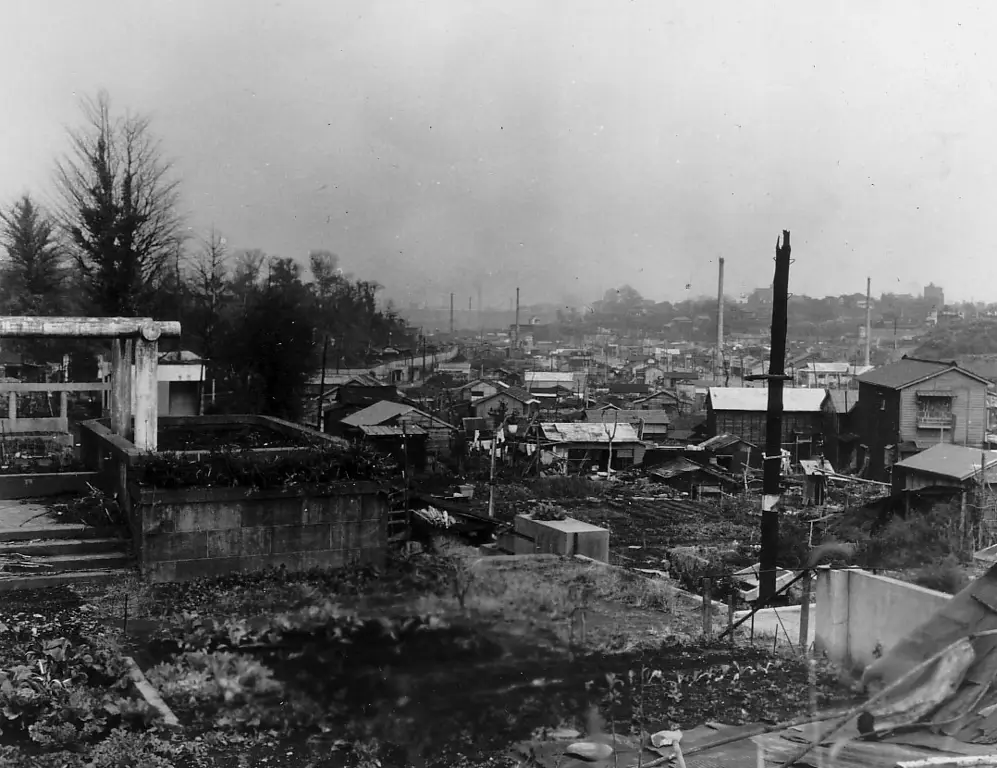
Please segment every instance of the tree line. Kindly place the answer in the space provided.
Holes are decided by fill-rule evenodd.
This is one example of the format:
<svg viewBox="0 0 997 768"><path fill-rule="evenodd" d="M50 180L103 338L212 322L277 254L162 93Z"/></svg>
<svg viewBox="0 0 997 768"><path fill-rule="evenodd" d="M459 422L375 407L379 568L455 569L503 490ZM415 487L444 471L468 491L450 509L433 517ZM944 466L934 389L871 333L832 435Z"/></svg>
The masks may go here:
<svg viewBox="0 0 997 768"><path fill-rule="evenodd" d="M298 262L252 249L232 250L223 234L214 230L193 236L181 211L181 188L147 116L114 112L106 92L83 100L80 124L68 130L68 150L56 161L49 201L27 192L0 211L0 315L148 316L182 322L181 346L207 358L218 389L226 393L223 409L298 418L305 384L327 354L329 365L364 365L379 347L406 344L406 325L389 306L382 309L378 300L379 284L342 273L338 256L327 250L311 251L307 268ZM31 344L7 344L39 363L54 362L67 352L93 346L55 341Z"/></svg>

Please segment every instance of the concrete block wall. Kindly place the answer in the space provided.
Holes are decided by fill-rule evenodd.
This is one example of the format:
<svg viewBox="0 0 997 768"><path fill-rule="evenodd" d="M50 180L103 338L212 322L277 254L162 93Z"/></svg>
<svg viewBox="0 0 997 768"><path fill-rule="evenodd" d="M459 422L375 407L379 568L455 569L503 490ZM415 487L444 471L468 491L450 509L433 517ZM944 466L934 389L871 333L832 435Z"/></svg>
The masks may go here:
<svg viewBox="0 0 997 768"><path fill-rule="evenodd" d="M858 569L833 569L826 567L818 569L815 612L815 645L817 650L826 654L830 661L849 672L859 672L876 659L877 648L885 653L950 600L950 595Z"/></svg>
<svg viewBox="0 0 997 768"><path fill-rule="evenodd" d="M197 577L283 566L291 571L319 567L340 567L353 564L383 564L387 549L387 498L375 483L345 483L340 486L248 492L244 489L193 489L169 491L137 488L133 493L132 508L141 531L138 549L141 571L152 581L181 581Z"/></svg>

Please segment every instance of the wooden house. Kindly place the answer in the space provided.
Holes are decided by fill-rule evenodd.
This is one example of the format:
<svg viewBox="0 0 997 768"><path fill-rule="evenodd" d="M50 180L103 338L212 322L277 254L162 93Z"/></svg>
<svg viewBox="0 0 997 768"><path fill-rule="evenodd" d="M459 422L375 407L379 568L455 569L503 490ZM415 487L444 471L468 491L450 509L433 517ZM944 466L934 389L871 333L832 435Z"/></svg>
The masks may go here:
<svg viewBox="0 0 997 768"><path fill-rule="evenodd" d="M858 428L855 417L858 407L858 389L831 389L824 405L825 421L823 454L837 471L854 468L856 461L856 449L859 441Z"/></svg>
<svg viewBox="0 0 997 768"><path fill-rule="evenodd" d="M950 489L959 493L963 504L982 509L984 516L991 521L994 517L994 511L991 507L989 489L997 479L997 453L948 443L934 445L919 453L897 462L892 468L892 489L894 494L909 497L909 493L922 491L927 488L936 489Z"/></svg>
<svg viewBox="0 0 997 768"><path fill-rule="evenodd" d="M540 400L520 387L499 385L495 393L472 402L471 411L473 417L491 419L496 426L507 416L512 415L528 419L538 412L540 405Z"/></svg>
<svg viewBox="0 0 997 768"><path fill-rule="evenodd" d="M741 473L745 468L762 469L762 448L736 435L728 434L721 434L701 442L697 447L715 458L718 466L730 472Z"/></svg>
<svg viewBox="0 0 997 768"><path fill-rule="evenodd" d="M388 401L382 401L347 416L329 430L346 436L351 430L372 426L394 426L406 429L417 426L426 432L426 449L429 454L440 455L449 455L457 429L452 425L439 418L407 404Z"/></svg>
<svg viewBox="0 0 997 768"><path fill-rule="evenodd" d="M765 446L768 397L768 388L737 388L709 387L706 401L707 419L707 431L711 437L723 434L735 435L754 445ZM824 427L824 403L828 396L826 390L786 388L783 392L783 409L781 442L784 450L789 450L792 459L810 458L816 446L822 439Z"/></svg>
<svg viewBox="0 0 997 768"><path fill-rule="evenodd" d="M888 482L893 465L935 444L950 443L975 448L984 447L988 419L987 404L988 380L951 362L927 360L904 356L900 361L871 370L858 378L859 396L855 419L859 436L858 465L869 478Z"/></svg>
<svg viewBox="0 0 997 768"><path fill-rule="evenodd" d="M614 426L589 423L560 423L541 423L540 428L544 447L560 460L568 473L587 472L594 466L605 472L611 460L612 468L619 470L642 464L646 446L639 440L636 430L631 425L619 423Z"/></svg>
<svg viewBox="0 0 997 768"><path fill-rule="evenodd" d="M609 408L605 409L592 409L584 411L582 420L589 423L604 423L611 426L614 422L629 424L635 428L639 439L651 442L664 442L667 438L670 419L667 413L661 410L627 410Z"/></svg>
<svg viewBox="0 0 997 768"><path fill-rule="evenodd" d="M693 401L684 397L674 390L658 390L633 402L633 410L661 410L672 416L690 413L693 407Z"/></svg>

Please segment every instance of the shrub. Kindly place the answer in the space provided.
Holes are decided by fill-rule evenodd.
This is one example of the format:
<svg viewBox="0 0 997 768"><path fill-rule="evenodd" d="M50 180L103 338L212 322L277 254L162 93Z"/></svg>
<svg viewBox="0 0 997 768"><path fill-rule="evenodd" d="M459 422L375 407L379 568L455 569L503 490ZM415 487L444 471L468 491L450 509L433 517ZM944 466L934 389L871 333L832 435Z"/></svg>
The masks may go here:
<svg viewBox="0 0 997 768"><path fill-rule="evenodd" d="M564 508L556 504L545 502L540 502L529 515L535 520L542 521L557 521L567 519L567 514Z"/></svg>
<svg viewBox="0 0 997 768"><path fill-rule="evenodd" d="M857 556L858 564L867 568L895 570L925 566L944 559L951 555L957 557L963 553L963 544L959 529L958 516L949 505L937 505L925 513L912 513L905 518L895 517L871 533L869 539L860 546Z"/></svg>
<svg viewBox="0 0 997 768"><path fill-rule="evenodd" d="M949 594L956 594L969 584L970 580L966 573L954 556L949 556L940 562L925 566L918 570L913 580L915 584Z"/></svg>
<svg viewBox="0 0 997 768"><path fill-rule="evenodd" d="M364 480L385 480L395 468L393 460L365 446L355 444L346 449L333 445L319 445L310 449L303 449L292 454L264 455L248 450L221 450L204 453L160 453L146 459L138 473L140 485L169 489L211 486L216 487L248 487L260 489Z"/></svg>

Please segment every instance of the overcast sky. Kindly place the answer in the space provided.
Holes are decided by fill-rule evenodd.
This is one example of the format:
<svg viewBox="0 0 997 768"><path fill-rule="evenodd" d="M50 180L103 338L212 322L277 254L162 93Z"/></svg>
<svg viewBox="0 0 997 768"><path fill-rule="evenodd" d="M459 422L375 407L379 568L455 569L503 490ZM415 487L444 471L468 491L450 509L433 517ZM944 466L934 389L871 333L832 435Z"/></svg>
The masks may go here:
<svg viewBox="0 0 997 768"><path fill-rule="evenodd" d="M147 113L182 179L185 213L196 232L215 225L234 245L302 259L312 247L337 251L347 272L381 281L394 299L443 305L454 290L462 308L480 280L486 304L505 306L519 283L525 301L591 301L611 286L630 282L648 298L673 299L716 291L716 258L725 256L728 294L771 282L775 239L783 228L793 231L792 293L815 295L862 292L869 274L874 291L918 292L929 280L944 285L947 297L997 300L997 278L990 266L997 254L997 103L995 99L997 6L903 0L830 2L611 0L356 0L169 0L36 0L4 4L0 48L0 200L9 201L23 191L48 195L54 158L66 147L64 127L78 120L78 96L106 88L114 106Z"/></svg>

